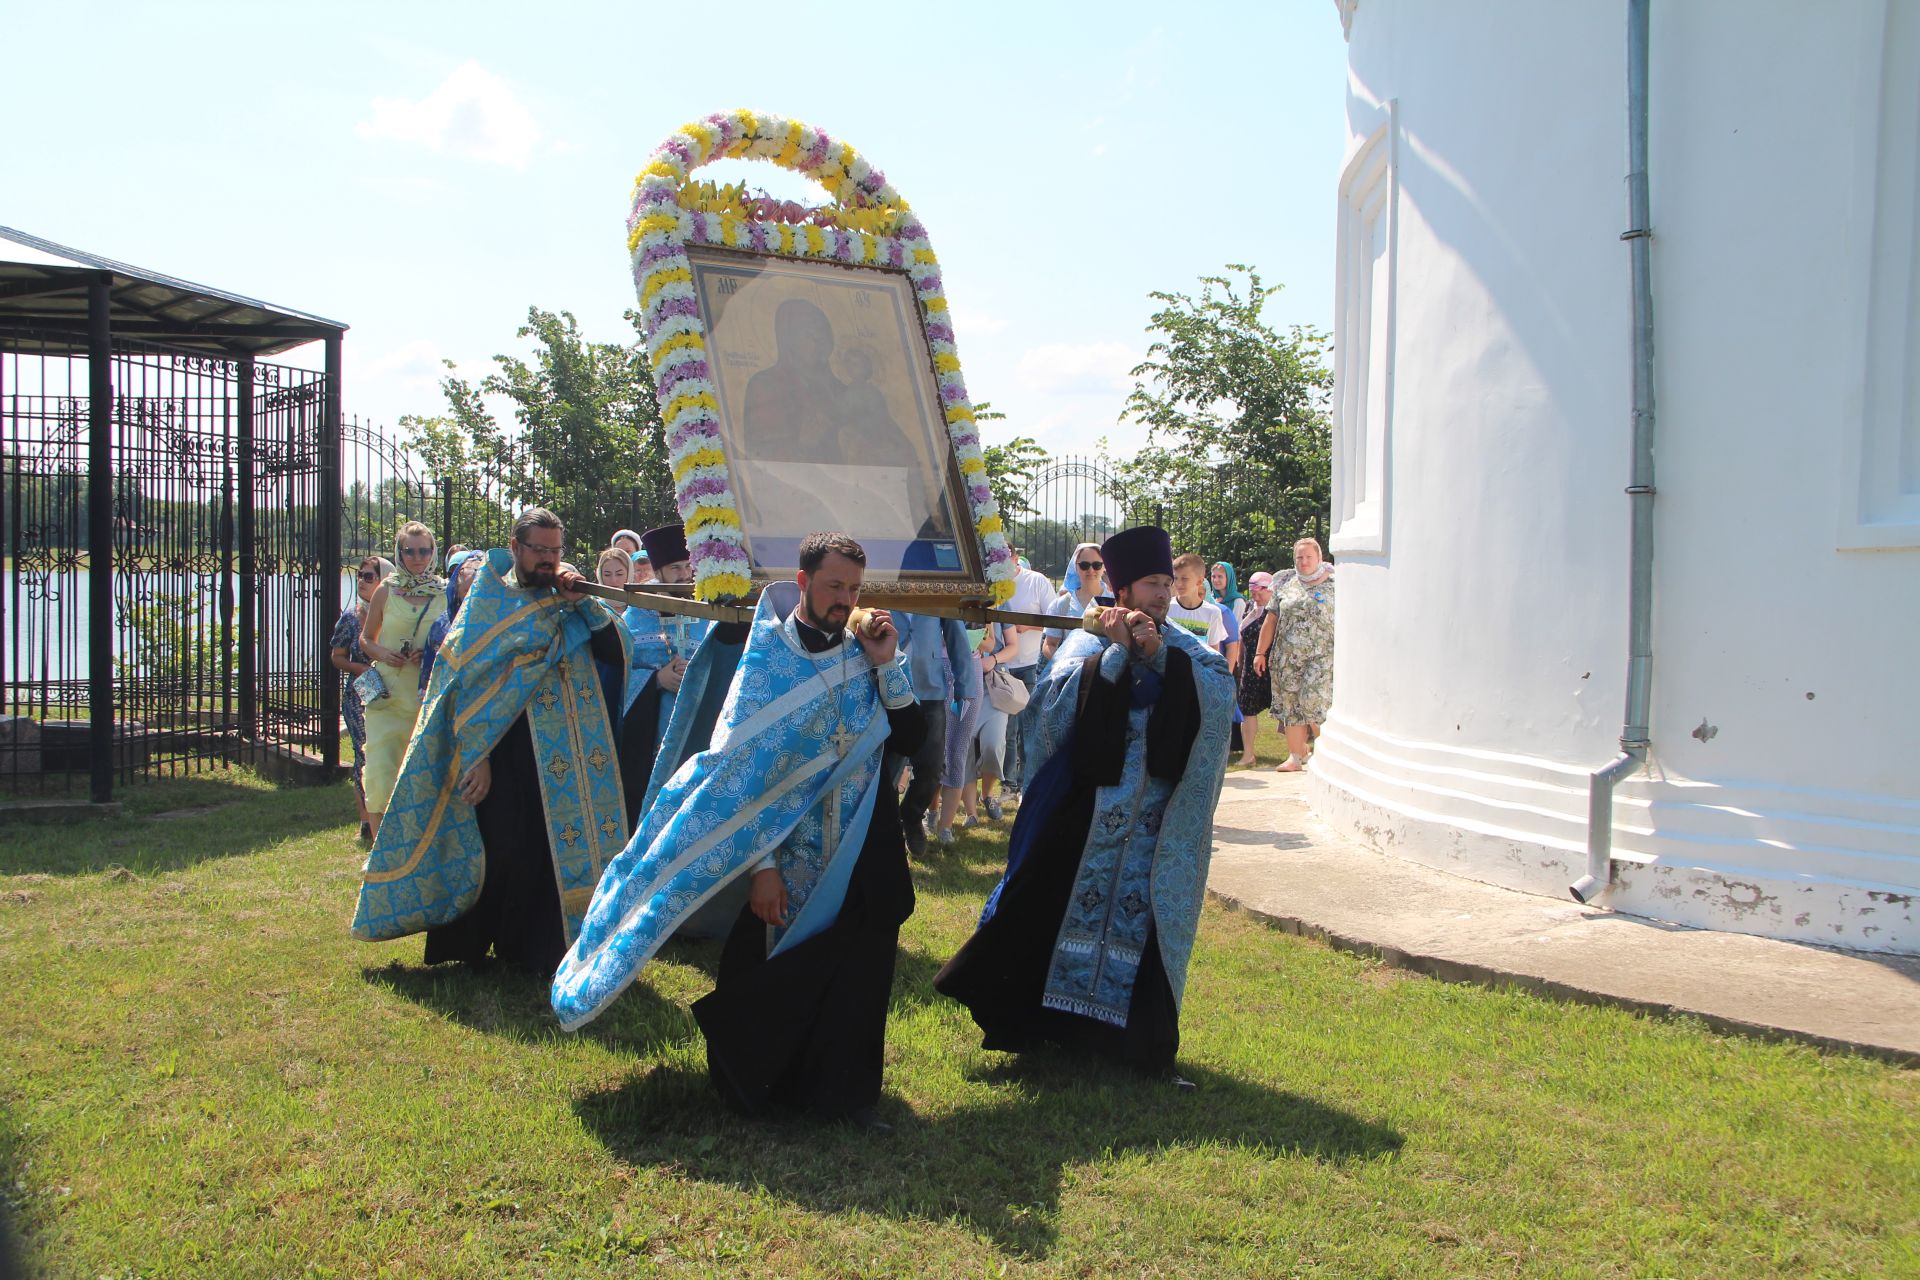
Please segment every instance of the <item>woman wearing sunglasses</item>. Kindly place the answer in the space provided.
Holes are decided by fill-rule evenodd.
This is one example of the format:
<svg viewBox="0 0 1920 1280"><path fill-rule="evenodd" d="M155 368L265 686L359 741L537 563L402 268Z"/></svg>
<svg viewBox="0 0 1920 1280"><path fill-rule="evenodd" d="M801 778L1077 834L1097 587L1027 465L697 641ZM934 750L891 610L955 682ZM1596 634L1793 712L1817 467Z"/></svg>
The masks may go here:
<svg viewBox="0 0 1920 1280"><path fill-rule="evenodd" d="M390 799L421 703L418 666L431 625L447 610L447 583L434 572L436 543L432 532L420 522L407 522L396 539L396 557L400 566L375 589L367 606L361 647L374 662L382 687L365 706L367 734L363 780L370 833L377 836L381 818Z"/></svg>
<svg viewBox="0 0 1920 1280"><path fill-rule="evenodd" d="M1062 628L1046 630L1042 644L1042 661L1047 663L1069 632L1078 629L1086 609L1096 597L1105 592L1104 564L1099 544L1083 543L1076 546L1063 578L1064 588L1047 611L1073 620Z"/></svg>
<svg viewBox="0 0 1920 1280"><path fill-rule="evenodd" d="M341 700L341 711L352 743L354 758L352 775L363 840L371 840L371 829L363 785L366 731L364 707L353 681L371 667L371 660L361 647L362 625L367 604L381 581L394 571L394 564L378 555L365 557L357 567L357 596L343 611L336 623L329 643L331 665L344 676Z"/></svg>

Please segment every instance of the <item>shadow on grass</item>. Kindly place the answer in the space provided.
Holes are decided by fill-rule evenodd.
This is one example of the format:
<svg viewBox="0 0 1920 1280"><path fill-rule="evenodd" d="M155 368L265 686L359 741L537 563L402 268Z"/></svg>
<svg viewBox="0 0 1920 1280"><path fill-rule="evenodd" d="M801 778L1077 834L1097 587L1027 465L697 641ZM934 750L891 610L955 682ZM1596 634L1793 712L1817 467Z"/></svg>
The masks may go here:
<svg viewBox="0 0 1920 1280"><path fill-rule="evenodd" d="M685 1004L658 994L647 982L635 982L604 1014L576 1033L563 1032L551 1008L549 979L494 963L477 967L456 963L428 967L394 962L362 968L362 978L466 1027L526 1043L549 1043L577 1034L620 1053L644 1056L699 1035L697 1025ZM693 965L711 977L718 967L719 942L692 944L670 943L661 958Z"/></svg>
<svg viewBox="0 0 1920 1280"><path fill-rule="evenodd" d="M897 1130L884 1137L805 1119L756 1121L724 1112L704 1073L681 1065L659 1065L623 1085L577 1098L575 1112L615 1157L634 1165L670 1167L679 1173L750 1192L764 1189L811 1210L830 1213L853 1209L910 1221L941 1222L961 1218L1011 1257L1044 1259L1056 1245L1055 1219L1066 1169L1130 1152L1153 1153L1212 1146L1239 1148L1270 1158L1340 1162L1387 1157L1403 1145L1399 1133L1304 1098L1203 1069L1185 1068L1201 1087L1190 1095L1105 1063L1043 1053L993 1061L972 1076L996 1095L990 1102L922 1121L893 1098L883 1098L879 1111Z"/></svg>
<svg viewBox="0 0 1920 1280"><path fill-rule="evenodd" d="M63 820L59 824L9 823L0 826L0 874L80 875L122 866L143 875L184 869L211 860L254 853L282 841L330 830L348 834L356 822L353 794L346 785L274 787L250 772L234 769L197 777L147 779L116 789L114 798L123 807L118 815Z"/></svg>

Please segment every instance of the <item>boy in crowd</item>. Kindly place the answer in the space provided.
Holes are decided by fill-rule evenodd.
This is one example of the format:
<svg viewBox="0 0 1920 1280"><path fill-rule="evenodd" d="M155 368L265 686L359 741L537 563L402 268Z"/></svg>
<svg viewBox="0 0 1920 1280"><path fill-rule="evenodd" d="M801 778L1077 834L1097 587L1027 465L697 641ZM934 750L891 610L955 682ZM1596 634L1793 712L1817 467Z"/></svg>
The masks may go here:
<svg viewBox="0 0 1920 1280"><path fill-rule="evenodd" d="M1169 624L1179 625L1208 647L1223 653L1228 637L1228 628L1220 606L1206 599L1206 563L1199 555L1188 553L1174 559L1174 600L1168 611L1167 620Z"/></svg>

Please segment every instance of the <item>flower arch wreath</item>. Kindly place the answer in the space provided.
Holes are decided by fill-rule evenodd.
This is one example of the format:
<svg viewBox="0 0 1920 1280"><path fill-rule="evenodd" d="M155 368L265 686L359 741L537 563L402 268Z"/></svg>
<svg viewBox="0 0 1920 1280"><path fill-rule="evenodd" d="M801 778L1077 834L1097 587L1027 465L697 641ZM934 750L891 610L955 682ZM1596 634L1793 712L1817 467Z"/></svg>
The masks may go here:
<svg viewBox="0 0 1920 1280"><path fill-rule="evenodd" d="M913 284L949 435L960 469L994 605L1010 600L1017 568L988 479L974 412L965 388L938 264L922 223L891 185L854 148L796 120L738 109L686 124L660 144L637 179L627 241L653 375L663 417L678 510L686 528L697 600L721 602L740 599L751 591L750 565L719 431L717 390L709 375L707 332L697 302L686 245L711 245L771 255L905 270ZM813 212L764 200L700 200L688 177L701 166L722 158L762 159L811 179L833 197L836 205Z"/></svg>

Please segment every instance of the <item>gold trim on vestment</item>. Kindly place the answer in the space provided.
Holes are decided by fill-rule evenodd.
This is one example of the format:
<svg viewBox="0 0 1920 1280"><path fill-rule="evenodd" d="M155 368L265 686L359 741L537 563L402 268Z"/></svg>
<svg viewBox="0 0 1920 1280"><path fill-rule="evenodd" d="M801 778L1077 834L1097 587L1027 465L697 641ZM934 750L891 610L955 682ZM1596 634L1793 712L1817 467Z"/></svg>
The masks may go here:
<svg viewBox="0 0 1920 1280"><path fill-rule="evenodd" d="M456 670L462 665L466 653L483 649L500 635L536 612L564 602L558 595L553 595L523 606L491 627L475 640L462 644L457 651L438 660L446 661L451 669Z"/></svg>
<svg viewBox="0 0 1920 1280"><path fill-rule="evenodd" d="M536 651L513 658L479 698L455 717L453 729L456 737L472 718L480 712L501 689L509 678L522 668L545 662L547 654L543 651Z"/></svg>

